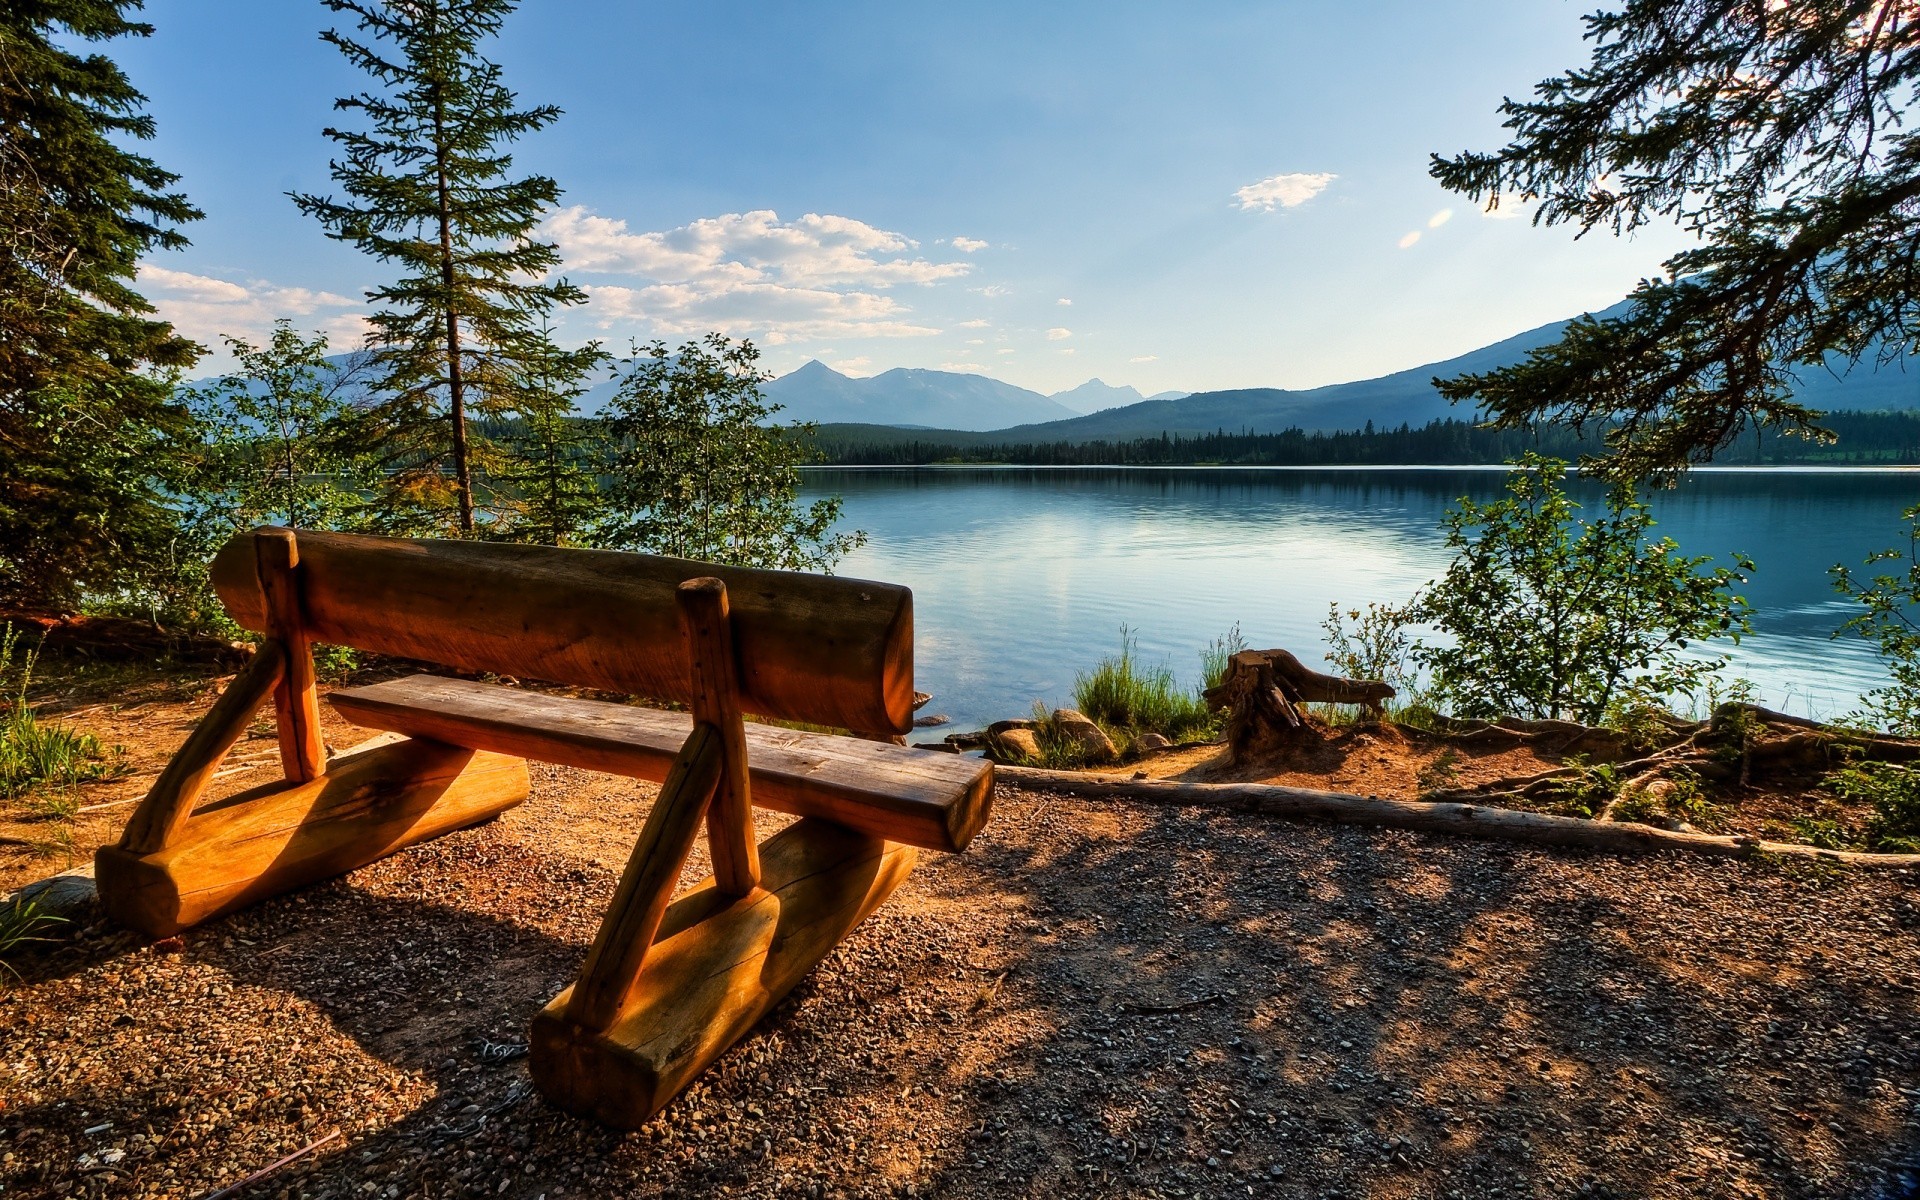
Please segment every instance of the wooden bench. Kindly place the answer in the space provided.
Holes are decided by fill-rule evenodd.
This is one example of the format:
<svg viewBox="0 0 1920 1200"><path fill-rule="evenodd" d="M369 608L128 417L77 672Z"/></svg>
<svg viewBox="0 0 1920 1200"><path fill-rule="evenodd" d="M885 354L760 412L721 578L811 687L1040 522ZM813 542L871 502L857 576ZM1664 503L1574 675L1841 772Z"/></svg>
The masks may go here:
<svg viewBox="0 0 1920 1200"><path fill-rule="evenodd" d="M97 852L98 891L111 918L158 937L365 864L403 847L495 816L528 797L527 758L659 781L661 787L579 978L534 1020L530 1061L536 1085L560 1107L625 1128L643 1124L772 1007L907 876L918 848L959 852L988 819L993 773L988 763L893 744L912 724L911 593L895 585L619 553L262 529L234 538L213 562L213 584L234 620L267 636L251 665L220 696L130 819L120 842ZM427 675L334 692L330 702L353 723L388 733L334 756L320 741L312 641L486 672L681 702L682 714ZM202 806L206 782L271 696L286 780ZM715 874L676 900L672 891L704 822ZM753 834L754 804L802 818L762 844ZM857 737L745 724L744 714L855 730Z"/></svg>

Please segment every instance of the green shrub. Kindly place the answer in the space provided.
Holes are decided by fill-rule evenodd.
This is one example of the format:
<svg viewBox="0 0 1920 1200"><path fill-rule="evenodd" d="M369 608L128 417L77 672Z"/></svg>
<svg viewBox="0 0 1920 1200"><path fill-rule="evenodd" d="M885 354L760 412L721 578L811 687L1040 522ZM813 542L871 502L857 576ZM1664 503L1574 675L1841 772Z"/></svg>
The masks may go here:
<svg viewBox="0 0 1920 1200"><path fill-rule="evenodd" d="M1872 812L1862 832L1869 849L1883 852L1920 853L1920 768L1873 761L1849 766L1829 774L1823 782L1826 787L1842 800L1870 805Z"/></svg>
<svg viewBox="0 0 1920 1200"><path fill-rule="evenodd" d="M1242 634L1240 627L1237 622L1227 633L1209 643L1201 652L1202 683L1200 688L1203 692L1217 687L1224 679L1233 655L1249 648Z"/></svg>
<svg viewBox="0 0 1920 1200"><path fill-rule="evenodd" d="M1446 543L1456 556L1444 575L1393 616L1405 624L1424 624L1446 638L1441 644L1414 643L1408 653L1429 675L1429 687L1452 714L1468 717L1565 717L1593 725L1619 696L1635 693L1651 698L1694 692L1724 663L1724 656L1699 657L1699 643L1723 637L1735 642L1749 629L1746 602L1731 591L1751 573L1752 563L1736 554L1732 568L1713 568L1708 558L1682 556L1672 539L1652 539L1652 513L1627 484L1612 488L1603 513L1585 520L1564 487L1565 462L1530 454L1518 460L1506 483L1507 498L1484 505L1463 498L1445 517Z"/></svg>
<svg viewBox="0 0 1920 1200"><path fill-rule="evenodd" d="M1415 622L1411 614L1420 601L1418 594L1405 605L1371 604L1363 609L1347 609L1344 614L1337 604L1331 604L1321 627L1326 632L1328 644L1325 658L1335 673L1351 679L1385 681L1410 700L1415 690L1415 678L1410 662L1416 646L1408 628Z"/></svg>
<svg viewBox="0 0 1920 1200"><path fill-rule="evenodd" d="M1151 731L1177 742L1211 734L1217 721L1198 692L1179 688L1170 665L1148 665L1139 661L1136 640L1130 628L1122 625L1120 655L1102 659L1093 671L1077 675L1074 691L1075 705L1080 711L1107 729L1133 735ZM1231 633L1214 645L1220 647L1235 636Z"/></svg>
<svg viewBox="0 0 1920 1200"><path fill-rule="evenodd" d="M81 782L108 777L122 769L119 752L109 754L95 736L39 722L26 699L36 655L19 650L19 633L10 625L0 626L0 732L0 799L12 800L36 792L46 816L61 817L72 816L71 798L44 789L70 789Z"/></svg>
<svg viewBox="0 0 1920 1200"><path fill-rule="evenodd" d="M1901 735L1920 734L1920 506L1905 511L1907 548L1877 552L1867 560L1868 567L1895 562L1899 567L1860 580L1844 565L1830 569L1835 588L1865 609L1833 633L1836 638L1851 633L1874 643L1889 672L1890 683L1866 695L1859 719Z"/></svg>

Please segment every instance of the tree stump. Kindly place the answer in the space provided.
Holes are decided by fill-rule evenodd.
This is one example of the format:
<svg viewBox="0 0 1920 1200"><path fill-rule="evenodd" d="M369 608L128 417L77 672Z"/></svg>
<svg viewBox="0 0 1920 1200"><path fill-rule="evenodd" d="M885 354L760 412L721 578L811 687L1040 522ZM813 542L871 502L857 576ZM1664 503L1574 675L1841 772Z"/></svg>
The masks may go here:
<svg viewBox="0 0 1920 1200"><path fill-rule="evenodd" d="M1360 704L1374 717L1384 716L1383 702L1395 695L1395 689L1383 681L1357 680L1313 671L1284 649L1245 650L1232 655L1221 683L1203 694L1210 709L1229 711L1227 734L1232 761L1241 763L1261 750L1295 746L1320 739L1300 706L1311 702Z"/></svg>

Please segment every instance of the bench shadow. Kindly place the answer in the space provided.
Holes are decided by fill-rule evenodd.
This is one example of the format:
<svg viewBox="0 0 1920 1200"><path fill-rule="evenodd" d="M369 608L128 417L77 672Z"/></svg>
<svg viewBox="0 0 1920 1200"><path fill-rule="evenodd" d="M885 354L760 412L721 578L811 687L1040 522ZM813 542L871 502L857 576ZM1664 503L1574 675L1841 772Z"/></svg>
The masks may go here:
<svg viewBox="0 0 1920 1200"><path fill-rule="evenodd" d="M533 851L481 828L416 848L354 876L274 900L186 935L185 960L253 997L293 996L399 1077L408 1108L391 1120L355 1116L356 1097L304 1068L300 1050L264 1068L276 1093L301 1099L245 1118L292 1146L344 1125L355 1133L260 1183L249 1195L502 1196L741 1194L795 1196L1317 1195L1912 1195L1915 1184L1892 1165L1920 1158L1913 1121L1887 1121L1882 1085L1920 1090L1913 997L1894 966L1806 973L1764 926L1736 944L1694 946L1651 907L1574 889L1581 855L1164 809L1115 810L1032 796L961 856L923 855L917 874L762 1023L644 1131L624 1135L556 1111L531 1090L521 1052L533 1014L573 978L615 881L611 868ZM3 1115L8 1128L44 1130L38 1152L58 1169L7 1187L9 1194L142 1195L164 1165L202 1192L245 1173L227 1167L234 1129L116 1173L84 1169L84 1121L196 1120L197 1046L133 1084L81 1080ZM29 984L128 968L153 950L113 934L47 960ZM1594 859L1659 884L1677 870L1722 872L1734 887L1748 868Z"/></svg>

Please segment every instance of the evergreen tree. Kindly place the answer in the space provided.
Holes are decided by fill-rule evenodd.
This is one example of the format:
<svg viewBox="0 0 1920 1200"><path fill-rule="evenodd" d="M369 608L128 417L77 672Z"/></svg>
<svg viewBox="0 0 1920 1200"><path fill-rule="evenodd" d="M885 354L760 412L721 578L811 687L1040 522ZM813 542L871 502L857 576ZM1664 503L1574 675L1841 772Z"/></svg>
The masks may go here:
<svg viewBox="0 0 1920 1200"><path fill-rule="evenodd" d="M73 603L82 590L125 586L150 567L171 533L171 516L163 501L164 447L186 419L172 399L169 375L193 364L201 348L176 333L131 286L142 254L187 244L175 227L202 215L180 193L169 190L178 177L121 145L155 135L144 97L108 57L70 51L69 44L150 35L152 26L127 19L139 0L50 0L0 9L0 604L50 609Z"/></svg>
<svg viewBox="0 0 1920 1200"><path fill-rule="evenodd" d="M812 424L781 426L770 423L780 407L766 403L758 387L768 377L755 367L759 351L749 342L734 343L717 332L670 353L657 341L624 363L618 387L604 417L612 450L603 515L596 532L603 545L735 565L803 570L829 570L839 558L865 541L864 533L833 534L841 509L839 498L799 503L800 465L811 459Z"/></svg>
<svg viewBox="0 0 1920 1200"><path fill-rule="evenodd" d="M1920 73L1920 13L1884 0L1798 0L1791 4L1705 0L1629 0L1586 19L1593 54L1587 66L1538 84L1534 98L1502 105L1513 140L1500 151L1433 158L1432 173L1443 185L1491 205L1536 200L1535 223L1629 232L1656 220L1674 221L1700 242L1665 262L1665 276L1641 283L1627 316L1574 321L1562 339L1508 368L1436 382L1452 400L1474 400L1506 428L1548 419L1609 431L1609 468L1624 478L1707 458L1754 425L1820 437L1819 414L1791 400L1792 373L1910 352L1920 338L1920 298L1913 265L1920 253L1920 129L1914 125Z"/></svg>
<svg viewBox="0 0 1920 1200"><path fill-rule="evenodd" d="M371 320L385 401L370 412L368 435L384 448L398 502L418 506L431 519L470 534L475 528L475 466L490 450L470 436L469 413L500 414L507 356L554 305L580 303L585 295L565 281L542 282L559 261L555 248L530 236L541 214L561 193L553 179L536 175L514 179L506 144L548 125L561 114L553 105L519 109L499 70L476 50L515 7L510 0L325 0L328 9L357 17L360 39L330 29L321 36L384 89L339 99L335 107L364 115L366 131L327 128L324 134L345 150L330 168L347 199L295 194L292 199L334 236L400 268L401 279L368 293L380 309Z"/></svg>
<svg viewBox="0 0 1920 1200"><path fill-rule="evenodd" d="M576 404L597 369L610 358L596 341L574 350L563 350L553 341L551 324L546 323L524 339L511 357L510 402L519 421L506 441L498 476L513 487L513 519L505 534L512 539L558 546L577 544L595 516L599 493L596 478L604 457L600 423L581 417Z"/></svg>

